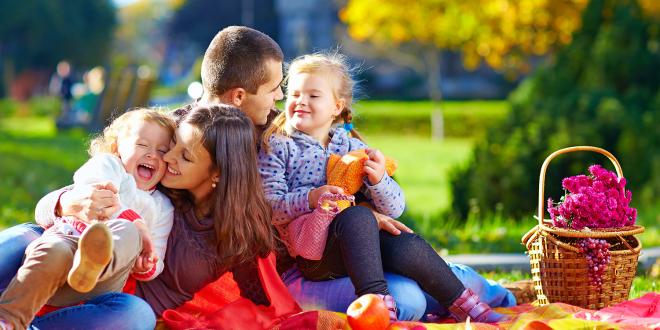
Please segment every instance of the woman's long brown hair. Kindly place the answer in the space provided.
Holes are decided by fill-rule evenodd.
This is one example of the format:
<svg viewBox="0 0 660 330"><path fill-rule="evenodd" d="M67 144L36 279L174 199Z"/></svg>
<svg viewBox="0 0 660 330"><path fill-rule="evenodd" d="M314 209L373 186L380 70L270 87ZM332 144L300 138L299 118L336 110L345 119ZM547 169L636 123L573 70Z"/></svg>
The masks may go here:
<svg viewBox="0 0 660 330"><path fill-rule="evenodd" d="M214 105L210 106L197 106L182 116L181 121L189 124L197 129L201 142L210 155L215 169L219 170L220 178L210 197L211 208L217 240L217 251L230 265L253 260L257 256L265 256L275 248L275 235L271 223L271 208L264 195L257 165L256 143L254 126L248 117L237 108L227 105Z"/></svg>

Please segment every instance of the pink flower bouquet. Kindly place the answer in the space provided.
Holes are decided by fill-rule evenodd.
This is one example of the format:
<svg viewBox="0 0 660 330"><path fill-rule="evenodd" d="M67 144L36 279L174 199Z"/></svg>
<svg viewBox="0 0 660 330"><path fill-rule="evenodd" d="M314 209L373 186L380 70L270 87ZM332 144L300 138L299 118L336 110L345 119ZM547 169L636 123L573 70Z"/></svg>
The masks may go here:
<svg viewBox="0 0 660 330"><path fill-rule="evenodd" d="M603 228L616 228L634 225L637 215L637 210L629 206L632 195L630 191L625 189L626 182L625 178L618 178L614 172L605 169L598 165L593 165L588 168L591 175L580 175L568 177L561 182L566 193L557 204L549 198L547 208L556 227L580 230L586 227L590 229Z"/></svg>

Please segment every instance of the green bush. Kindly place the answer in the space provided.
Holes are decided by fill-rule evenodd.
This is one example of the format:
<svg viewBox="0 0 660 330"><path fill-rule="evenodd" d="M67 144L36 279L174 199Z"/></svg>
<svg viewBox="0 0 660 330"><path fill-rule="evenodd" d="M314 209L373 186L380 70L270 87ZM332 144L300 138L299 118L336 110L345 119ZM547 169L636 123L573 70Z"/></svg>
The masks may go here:
<svg viewBox="0 0 660 330"><path fill-rule="evenodd" d="M510 96L512 110L504 121L492 128L484 139L476 144L471 162L467 167L456 169L452 172L453 210L461 219L467 215L471 204L476 204L483 210L494 210L499 204L504 214L519 218L532 213L537 205L537 186L539 169L545 157L557 149L577 145L593 145L609 150L619 159L633 194L633 206L652 205L660 192L660 155L658 111L660 107L660 42L659 38L660 26L658 20L645 17L638 5L632 1L594 0L584 9L582 29L574 34L573 42L557 54L555 58L529 78ZM547 187L545 197L552 196L556 201L561 194L561 179L567 176L586 172L587 166L594 163L608 164L607 159L596 154L583 152L560 156L551 163L546 177Z"/></svg>

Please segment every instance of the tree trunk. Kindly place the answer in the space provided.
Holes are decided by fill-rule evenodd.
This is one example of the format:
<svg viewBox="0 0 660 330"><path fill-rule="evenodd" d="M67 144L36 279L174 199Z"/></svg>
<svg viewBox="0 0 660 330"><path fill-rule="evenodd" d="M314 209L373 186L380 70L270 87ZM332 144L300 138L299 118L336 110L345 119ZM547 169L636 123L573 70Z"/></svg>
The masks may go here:
<svg viewBox="0 0 660 330"><path fill-rule="evenodd" d="M444 117L441 105L442 99L442 93L440 84L441 82L441 68L440 70L441 52L436 48L430 48L425 51L424 58L427 69L427 78L430 98L433 105L433 109L431 115L431 121L432 139L441 141L444 137Z"/></svg>

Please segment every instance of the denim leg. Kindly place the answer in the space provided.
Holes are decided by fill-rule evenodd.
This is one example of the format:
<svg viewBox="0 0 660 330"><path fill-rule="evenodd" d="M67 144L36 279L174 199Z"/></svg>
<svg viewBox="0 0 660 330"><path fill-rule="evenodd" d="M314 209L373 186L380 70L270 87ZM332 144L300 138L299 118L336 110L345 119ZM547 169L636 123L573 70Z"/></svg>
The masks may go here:
<svg viewBox="0 0 660 330"><path fill-rule="evenodd" d="M447 262L452 271L463 284L467 288L469 288L479 296L481 301L492 307L508 307L515 306L516 302L515 298L511 292L498 283L494 281L486 279L469 266ZM427 304L427 308L426 313L433 313L439 315L448 315L448 310L429 295L425 293Z"/></svg>
<svg viewBox="0 0 660 330"><path fill-rule="evenodd" d="M52 312L40 317L36 317L32 323L29 329L104 329L123 330L154 329L156 324L156 317L150 306L142 299L133 295L122 293L107 293L96 297L88 301L84 304L65 308Z"/></svg>
<svg viewBox="0 0 660 330"><path fill-rule="evenodd" d="M44 229L34 223L25 223L11 227L0 232L0 294L4 291L12 279L16 274L23 260L26 247L43 233Z"/></svg>
<svg viewBox="0 0 660 330"><path fill-rule="evenodd" d="M321 309L345 313L350 303L356 299L355 289L349 277L323 281L313 281L305 279L297 267L293 267L283 275L283 281L294 298L304 310ZM398 314L398 319L404 321L417 321L423 316L426 309L426 300L423 292L416 282L406 277L390 273L385 273L385 279L390 292L397 304Z"/></svg>

